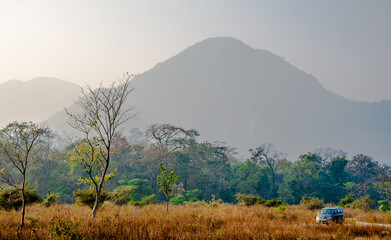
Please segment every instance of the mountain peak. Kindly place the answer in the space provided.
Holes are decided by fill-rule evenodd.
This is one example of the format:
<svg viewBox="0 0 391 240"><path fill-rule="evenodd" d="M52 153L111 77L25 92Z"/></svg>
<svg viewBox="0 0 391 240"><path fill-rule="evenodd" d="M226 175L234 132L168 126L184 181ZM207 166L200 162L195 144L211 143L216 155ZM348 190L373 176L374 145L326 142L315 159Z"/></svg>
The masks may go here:
<svg viewBox="0 0 391 240"><path fill-rule="evenodd" d="M204 141L223 141L237 148L242 155L248 154L248 149L266 142L272 143L295 159L298 155L318 148L331 147L343 149L353 154L362 153L371 155L380 161L390 155L391 131L389 124L391 117L390 104L364 104L347 100L332 93L321 86L315 77L305 73L283 59L267 51L255 49L234 38L226 37L204 39L144 73L136 76L132 81L135 90L129 97L128 106L134 106L139 114L129 123L128 128L136 127L141 128L156 123L168 123L186 128L198 129ZM52 126L59 126L58 130L62 131L66 117L64 113L51 117Z"/></svg>

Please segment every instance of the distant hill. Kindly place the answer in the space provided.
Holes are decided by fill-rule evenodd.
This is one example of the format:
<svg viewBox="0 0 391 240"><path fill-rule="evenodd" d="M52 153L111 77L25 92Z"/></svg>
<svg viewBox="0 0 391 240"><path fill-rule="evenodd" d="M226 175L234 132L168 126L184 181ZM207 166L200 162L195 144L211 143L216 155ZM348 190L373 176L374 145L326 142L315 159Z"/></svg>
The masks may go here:
<svg viewBox="0 0 391 240"><path fill-rule="evenodd" d="M2 113L0 116L0 126L4 126L10 122L15 121L28 121L39 122L45 120L57 112L61 111L65 107L71 105L77 97L77 93L81 90L78 85L54 78L49 78L39 77L25 82L18 80L11 80L4 83L0 84L0 108Z"/></svg>
<svg viewBox="0 0 391 240"><path fill-rule="evenodd" d="M254 49L236 39L224 37L207 39L188 48L177 55L157 65L152 69L134 78L131 82L135 88L128 101L128 105L134 105L139 113L137 117L128 123L128 127L143 127L155 123L169 123L186 128L194 128L200 131L202 138L211 141L224 141L237 148L242 156L248 155L248 149L265 142L272 142L279 150L287 152L290 159L297 159L298 155L318 148L331 147L343 149L351 154L362 153L370 155L383 162L389 161L391 154L391 101L384 101L376 103L359 102L345 99L327 90L320 85L316 78L298 69L281 58L267 51ZM64 113L59 113L48 120L52 126L60 131L65 121Z"/></svg>

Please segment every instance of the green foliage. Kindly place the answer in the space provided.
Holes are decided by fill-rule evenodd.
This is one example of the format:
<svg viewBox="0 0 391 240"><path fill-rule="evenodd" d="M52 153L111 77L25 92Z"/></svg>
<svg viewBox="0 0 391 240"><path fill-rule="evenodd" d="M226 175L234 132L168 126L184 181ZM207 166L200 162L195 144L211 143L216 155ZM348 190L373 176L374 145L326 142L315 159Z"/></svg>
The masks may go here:
<svg viewBox="0 0 391 240"><path fill-rule="evenodd" d="M131 193L131 197L132 201L140 201L144 198L151 195L153 190L152 189L151 187L146 184L148 184L148 180L146 179L133 179L128 182L128 186L131 186L135 188L135 190Z"/></svg>
<svg viewBox="0 0 391 240"><path fill-rule="evenodd" d="M80 183L87 185L92 186L98 185L101 181L102 175L105 170L107 154L107 148L102 144L103 140L96 137L95 136L92 140L86 139L81 140L79 143L74 145L72 149L68 153L68 160L71 167L79 167L83 169L88 175L88 177L81 176L79 179ZM110 171L112 172L104 174L104 180L108 181L115 177L116 170Z"/></svg>
<svg viewBox="0 0 391 240"><path fill-rule="evenodd" d="M177 205L181 205L185 202L182 201L186 198L183 195L179 194L175 196L176 197L171 198L169 202L172 204Z"/></svg>
<svg viewBox="0 0 391 240"><path fill-rule="evenodd" d="M268 176L268 171L266 167L260 166L253 162L249 161L245 161L245 162L232 165L233 172L233 176L231 182L236 192L248 194L253 194L260 193L264 196L267 196L268 192L271 192L271 183Z"/></svg>
<svg viewBox="0 0 391 240"><path fill-rule="evenodd" d="M240 205L251 206L257 204L261 204L265 203L265 199L264 201L260 196L251 194L245 194L239 193L235 195L237 200Z"/></svg>
<svg viewBox="0 0 391 240"><path fill-rule="evenodd" d="M47 207L49 207L55 204L56 204L57 200L60 196L60 195L55 193L51 194L50 191L45 199L44 198L43 204Z"/></svg>
<svg viewBox="0 0 391 240"><path fill-rule="evenodd" d="M354 201L351 195L346 195L345 198L341 199L340 200L339 206L343 207L347 207L348 206Z"/></svg>
<svg viewBox="0 0 391 240"><path fill-rule="evenodd" d="M148 180L144 179L134 179L127 182L127 185L125 185L125 181L122 181L120 186L115 189L110 197L110 201L116 204L121 204L119 205L128 204L139 206L145 205L155 201L155 195L152 194L152 188L147 185ZM150 200L146 200L149 196ZM151 196L153 195L153 201Z"/></svg>
<svg viewBox="0 0 391 240"><path fill-rule="evenodd" d="M379 210L383 211L387 212L385 211L390 211L390 202L387 200L382 200L378 201L378 202L380 206L379 205Z"/></svg>
<svg viewBox="0 0 391 240"><path fill-rule="evenodd" d="M134 186L121 186L117 188L116 188L108 200L116 204L121 205L127 204L128 202L132 201L132 197L131 195L136 189L136 187Z"/></svg>
<svg viewBox="0 0 391 240"><path fill-rule="evenodd" d="M367 212L375 207L376 204L372 199L371 200L369 195L364 196L354 201L350 204L348 206L355 209L360 209L365 211L366 212Z"/></svg>
<svg viewBox="0 0 391 240"><path fill-rule="evenodd" d="M69 219L62 216L56 216L51 219L49 227L50 233L50 239L71 239L69 240L79 239L76 232L78 227L78 223L72 223L74 222Z"/></svg>
<svg viewBox="0 0 391 240"><path fill-rule="evenodd" d="M92 209L94 205L96 196L96 191L95 193L94 189L91 188L87 190L83 190L79 189L75 192L73 192L74 197L75 195L76 200L76 204L88 206ZM103 191L100 193L99 204L102 204L104 201L109 199L109 195L107 192Z"/></svg>
<svg viewBox="0 0 391 240"><path fill-rule="evenodd" d="M302 207L310 210L319 209L323 208L325 206L323 200L323 199L307 197L303 197L301 201L300 202L300 206L302 206Z"/></svg>
<svg viewBox="0 0 391 240"><path fill-rule="evenodd" d="M143 198L139 201L130 201L129 204L135 206L143 206L153 204L157 202L156 200L156 196L153 194L149 196L147 196Z"/></svg>
<svg viewBox="0 0 391 240"><path fill-rule="evenodd" d="M279 205L276 209L281 212L285 211L286 207L286 206L282 204L283 205Z"/></svg>
<svg viewBox="0 0 391 240"><path fill-rule="evenodd" d="M202 193L202 191L198 189L192 189L194 190L190 190L185 193L186 199L187 201L192 202L196 202L200 200L200 197Z"/></svg>
<svg viewBox="0 0 391 240"><path fill-rule="evenodd" d="M3 189L0 193L0 207L8 211L12 209L17 210L21 207L22 207L22 197L21 190L14 188L10 189ZM34 203L37 203L42 202L42 198L39 194L38 195L34 189L29 188L25 190L26 204L26 205L30 205Z"/></svg>
<svg viewBox="0 0 391 240"><path fill-rule="evenodd" d="M169 176L167 176L167 171L165 166L161 163L158 165L161 171L161 173L157 178L157 182L160 187L159 191L166 195L167 202L170 196L172 192L172 187L175 182L178 182L179 176L175 175L175 172L173 171L170 172Z"/></svg>
<svg viewBox="0 0 391 240"><path fill-rule="evenodd" d="M170 199L169 202L174 205L180 205L184 204L184 199L185 197L183 195L179 194L178 195Z"/></svg>
<svg viewBox="0 0 391 240"><path fill-rule="evenodd" d="M281 200L271 199L272 200L268 200L264 202L264 205L268 207L277 207L283 204Z"/></svg>

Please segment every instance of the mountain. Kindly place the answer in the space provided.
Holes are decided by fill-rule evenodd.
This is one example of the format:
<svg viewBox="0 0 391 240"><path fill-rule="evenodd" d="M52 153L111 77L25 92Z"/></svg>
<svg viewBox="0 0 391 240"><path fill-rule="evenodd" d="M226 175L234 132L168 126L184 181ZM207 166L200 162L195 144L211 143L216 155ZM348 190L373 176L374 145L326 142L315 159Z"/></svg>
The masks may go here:
<svg viewBox="0 0 391 240"><path fill-rule="evenodd" d="M0 117L0 126L4 126L13 121L28 121L39 122L45 120L57 112L61 111L64 107L72 104L77 98L77 94L80 90L78 85L54 78L50 78L38 77L25 82L18 80L11 80L4 83L0 84L0 108L3 114Z"/></svg>
<svg viewBox="0 0 391 240"><path fill-rule="evenodd" d="M283 59L265 50L254 49L236 39L224 37L207 39L192 46L148 71L135 77L131 82L135 89L129 98L128 104L136 107L138 114L136 118L128 123L128 130L132 127L143 127L155 123L169 123L186 128L198 129L202 138L211 141L225 141L228 145L237 147L241 156L248 156L248 149L270 141L280 150L288 153L288 159L297 159L298 155L320 148L330 147L343 149L351 154L364 153L372 156L379 161L387 161L391 153L391 101L370 103L348 100L325 89L316 78L298 69ZM59 113L48 120L56 128L64 125L64 113Z"/></svg>

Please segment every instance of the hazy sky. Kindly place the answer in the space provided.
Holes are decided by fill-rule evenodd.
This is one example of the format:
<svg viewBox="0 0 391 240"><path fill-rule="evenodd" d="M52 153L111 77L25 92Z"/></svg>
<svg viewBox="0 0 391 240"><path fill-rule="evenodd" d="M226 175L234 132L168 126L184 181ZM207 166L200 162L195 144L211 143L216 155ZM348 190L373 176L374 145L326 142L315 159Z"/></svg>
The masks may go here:
<svg viewBox="0 0 391 240"><path fill-rule="evenodd" d="M85 82L96 85L101 81L107 83L118 78L125 72L142 73L191 45L209 37L226 36L234 37L255 48L268 50L282 57L300 69L317 77L323 86L332 91L347 98L366 101L376 101L391 98L391 0L340 0L328 1L300 0L271 1L249 0L162 0L150 1L146 0L102 1L94 0L38 1L0 0L0 83L12 79L28 80L40 76L54 77L81 84Z"/></svg>

